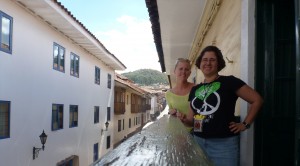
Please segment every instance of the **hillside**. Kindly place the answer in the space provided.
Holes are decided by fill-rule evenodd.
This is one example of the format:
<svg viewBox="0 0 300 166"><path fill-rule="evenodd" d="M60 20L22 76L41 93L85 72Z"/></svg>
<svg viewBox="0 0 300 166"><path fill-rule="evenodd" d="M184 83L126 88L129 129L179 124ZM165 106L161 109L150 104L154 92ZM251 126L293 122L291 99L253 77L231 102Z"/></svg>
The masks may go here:
<svg viewBox="0 0 300 166"><path fill-rule="evenodd" d="M122 75L133 81L134 81L134 83L144 86L154 85L157 84L161 84L168 85L168 81L167 76L159 71L150 69L142 69L131 72L124 73L120 74Z"/></svg>

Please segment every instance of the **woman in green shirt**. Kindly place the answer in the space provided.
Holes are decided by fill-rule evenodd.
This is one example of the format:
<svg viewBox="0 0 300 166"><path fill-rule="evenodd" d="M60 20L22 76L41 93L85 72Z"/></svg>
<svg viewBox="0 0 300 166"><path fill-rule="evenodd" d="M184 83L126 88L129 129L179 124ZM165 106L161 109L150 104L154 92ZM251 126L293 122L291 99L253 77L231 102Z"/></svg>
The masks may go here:
<svg viewBox="0 0 300 166"><path fill-rule="evenodd" d="M176 62L174 70L174 72L176 79L176 83L174 87L166 92L166 100L169 107L169 114L179 117L184 117L187 115L189 108L189 103L188 99L191 88L196 84L188 82L187 80L191 73L191 67L189 59L179 58ZM192 128L188 127L189 131Z"/></svg>

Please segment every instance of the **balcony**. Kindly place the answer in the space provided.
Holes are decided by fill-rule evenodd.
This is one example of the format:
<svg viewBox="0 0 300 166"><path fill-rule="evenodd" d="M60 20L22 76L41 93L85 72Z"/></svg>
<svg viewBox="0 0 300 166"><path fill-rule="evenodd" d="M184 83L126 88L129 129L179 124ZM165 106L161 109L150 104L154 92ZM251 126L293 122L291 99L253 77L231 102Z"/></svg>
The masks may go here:
<svg viewBox="0 0 300 166"><path fill-rule="evenodd" d="M114 113L118 115L120 114L124 114L125 112L125 102L114 102Z"/></svg>

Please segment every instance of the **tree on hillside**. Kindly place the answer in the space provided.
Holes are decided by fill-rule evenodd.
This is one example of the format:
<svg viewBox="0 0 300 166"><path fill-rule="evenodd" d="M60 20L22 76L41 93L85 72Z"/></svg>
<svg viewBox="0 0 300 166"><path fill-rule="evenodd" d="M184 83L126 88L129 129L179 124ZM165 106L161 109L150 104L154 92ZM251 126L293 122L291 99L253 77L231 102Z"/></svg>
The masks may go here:
<svg viewBox="0 0 300 166"><path fill-rule="evenodd" d="M167 85L168 84L168 80L166 75L156 70L150 69L141 69L131 72L123 73L122 75L126 77L136 83L136 84L148 86L148 85L161 84Z"/></svg>

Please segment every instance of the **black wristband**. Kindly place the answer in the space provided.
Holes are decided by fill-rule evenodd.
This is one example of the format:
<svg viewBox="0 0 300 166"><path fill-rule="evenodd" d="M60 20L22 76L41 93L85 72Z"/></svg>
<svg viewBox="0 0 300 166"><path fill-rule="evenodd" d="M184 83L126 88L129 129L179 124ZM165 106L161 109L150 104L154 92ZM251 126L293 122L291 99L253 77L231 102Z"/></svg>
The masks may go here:
<svg viewBox="0 0 300 166"><path fill-rule="evenodd" d="M249 129L250 128L250 124L249 124L244 121L244 122L241 123L245 126L246 129Z"/></svg>

